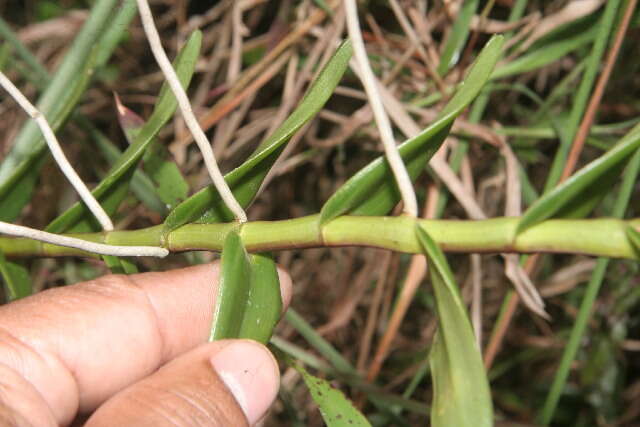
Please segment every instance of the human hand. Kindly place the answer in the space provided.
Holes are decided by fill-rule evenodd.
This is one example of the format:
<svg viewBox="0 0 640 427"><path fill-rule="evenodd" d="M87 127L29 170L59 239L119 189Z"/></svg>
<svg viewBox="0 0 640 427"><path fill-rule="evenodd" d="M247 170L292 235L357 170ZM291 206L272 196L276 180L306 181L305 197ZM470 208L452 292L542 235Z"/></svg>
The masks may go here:
<svg viewBox="0 0 640 427"><path fill-rule="evenodd" d="M126 276L105 276L92 281L45 291L0 307L0 425L33 426L69 425L80 414L91 414L86 426L142 425L161 426L222 425L226 426L253 425L263 417L275 398L279 385L279 371L275 359L263 345L249 340L225 340L207 343L218 284L219 264L198 266L161 273L148 273ZM288 306L291 295L291 281L287 273L279 272L284 307Z"/></svg>

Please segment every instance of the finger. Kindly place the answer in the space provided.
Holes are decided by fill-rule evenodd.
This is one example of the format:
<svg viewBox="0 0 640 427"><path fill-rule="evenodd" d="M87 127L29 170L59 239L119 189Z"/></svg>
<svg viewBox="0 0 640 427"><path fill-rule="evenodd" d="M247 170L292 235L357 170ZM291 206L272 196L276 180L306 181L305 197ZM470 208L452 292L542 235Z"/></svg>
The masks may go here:
<svg viewBox="0 0 640 427"><path fill-rule="evenodd" d="M0 426L17 426L21 427L38 426L49 426L53 427L58 425L54 417L53 413L46 408L46 403L36 389L27 381L12 369L0 363ZM28 417L22 414L30 414Z"/></svg>
<svg viewBox="0 0 640 427"><path fill-rule="evenodd" d="M277 363L267 348L257 342L246 340L228 340L205 344L170 362L152 375L129 387L110 399L94 413L85 426L94 427L121 425L154 426L230 426L253 425L261 419L276 397L279 384L279 373Z"/></svg>
<svg viewBox="0 0 640 427"><path fill-rule="evenodd" d="M127 276L106 276L90 282L46 291L13 303L0 307L0 362L24 378L37 390L58 423L69 423L78 411L90 412L116 392L151 373L168 361L207 341L218 284L218 264L197 266L163 273L149 273ZM279 271L283 303L288 304L291 294L291 281L286 273Z"/></svg>

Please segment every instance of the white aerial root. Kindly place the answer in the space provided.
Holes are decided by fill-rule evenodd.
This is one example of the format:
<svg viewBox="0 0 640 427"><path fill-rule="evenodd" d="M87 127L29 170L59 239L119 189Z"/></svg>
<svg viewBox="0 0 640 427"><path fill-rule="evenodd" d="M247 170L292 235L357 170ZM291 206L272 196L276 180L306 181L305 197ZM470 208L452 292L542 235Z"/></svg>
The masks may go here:
<svg viewBox="0 0 640 427"><path fill-rule="evenodd" d="M349 36L353 45L355 59L360 70L359 76L363 85L373 112L384 148L386 157L389 163L402 197L405 213L417 218L418 210L416 196L409 176L396 145L389 120L377 88L375 77L370 67L360 29L357 13L356 0L344 0L346 18Z"/></svg>
<svg viewBox="0 0 640 427"><path fill-rule="evenodd" d="M161 70L177 100L184 119L196 142L202 154L206 167L216 189L227 206L240 222L246 222L247 218L245 212L235 198L220 171L210 144L199 124L193 112L188 98L162 46L147 0L137 0L138 7L144 30L154 56Z"/></svg>
<svg viewBox="0 0 640 427"><path fill-rule="evenodd" d="M147 246L119 246L97 243L75 238L59 235L0 221L0 233L18 237L22 237L62 246L74 248L103 255L126 256L146 256L163 257L168 256L169 252L166 248Z"/></svg>
<svg viewBox="0 0 640 427"><path fill-rule="evenodd" d="M43 114L36 108L31 103L9 79L0 71L0 84L16 101L31 118L37 123L52 154L54 159L64 174L101 225L105 231L109 231L113 230L113 225L109 217L67 160L53 131Z"/></svg>

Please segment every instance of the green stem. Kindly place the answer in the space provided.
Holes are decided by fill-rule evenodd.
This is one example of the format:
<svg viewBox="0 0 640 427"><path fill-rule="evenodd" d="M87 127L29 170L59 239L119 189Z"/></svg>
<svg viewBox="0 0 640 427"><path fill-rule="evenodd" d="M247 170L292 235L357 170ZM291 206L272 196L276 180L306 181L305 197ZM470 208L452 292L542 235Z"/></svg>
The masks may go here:
<svg viewBox="0 0 640 427"><path fill-rule="evenodd" d="M415 219L407 217L380 217L346 216L339 217L324 226L319 233L318 214L300 218L278 221L256 221L239 225L235 223L211 224L189 224L172 231L164 237L162 225L139 230L76 234L72 236L92 241L117 245L143 245L164 247L173 252L196 250L220 251L227 233L237 227L248 252L253 252L315 247L350 246L362 246L375 247L410 253L420 253L420 247L413 231ZM637 259L634 250L625 233L627 224L640 230L640 219L624 220L610 218L582 220L559 219L544 221L515 237L515 230L520 219L503 217L478 221L464 220L418 220L444 251L466 253L501 253L508 252L527 253L538 252L561 253L575 253L607 257ZM92 255L80 250L53 245L23 238L0 237L0 250L8 257L59 256L83 256Z"/></svg>

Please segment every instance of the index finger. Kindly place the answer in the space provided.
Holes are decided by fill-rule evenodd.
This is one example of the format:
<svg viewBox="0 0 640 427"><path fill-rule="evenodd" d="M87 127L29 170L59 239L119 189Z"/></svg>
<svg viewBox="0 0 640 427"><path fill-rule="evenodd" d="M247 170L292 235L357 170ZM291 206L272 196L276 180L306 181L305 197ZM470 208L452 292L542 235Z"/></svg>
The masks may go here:
<svg viewBox="0 0 640 427"><path fill-rule="evenodd" d="M28 381L44 399L58 422L64 423L71 421L78 410L82 412L92 410L109 397L126 386L148 375L170 360L202 343L207 341L217 292L219 269L217 263L160 273L149 273L127 276L105 276L90 282L48 290L0 308L0 363L10 367ZM287 307L291 294L291 281L286 273L279 271L283 304Z"/></svg>

